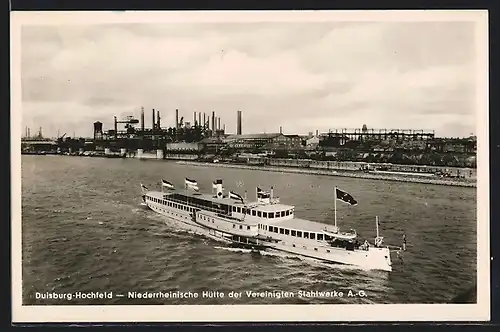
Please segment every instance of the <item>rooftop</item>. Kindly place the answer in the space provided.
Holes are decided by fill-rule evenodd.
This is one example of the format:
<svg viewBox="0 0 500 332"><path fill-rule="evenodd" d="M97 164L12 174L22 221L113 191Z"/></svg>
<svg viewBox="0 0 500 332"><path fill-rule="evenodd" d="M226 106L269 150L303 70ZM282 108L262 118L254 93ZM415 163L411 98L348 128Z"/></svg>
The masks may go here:
<svg viewBox="0 0 500 332"><path fill-rule="evenodd" d="M254 134L234 135L230 135L226 138L230 140L241 139L258 139L273 138L281 135L283 134L277 133L256 133L258 134Z"/></svg>

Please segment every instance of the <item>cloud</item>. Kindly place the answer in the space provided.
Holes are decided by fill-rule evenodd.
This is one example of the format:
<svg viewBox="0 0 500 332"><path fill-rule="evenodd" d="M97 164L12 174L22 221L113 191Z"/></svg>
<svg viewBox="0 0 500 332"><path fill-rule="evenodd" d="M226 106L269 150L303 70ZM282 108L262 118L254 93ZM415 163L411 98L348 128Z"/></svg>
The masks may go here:
<svg viewBox="0 0 500 332"><path fill-rule="evenodd" d="M174 111L177 107L186 119L191 119L194 111L210 113L215 110L230 131L235 131L236 110L243 110L244 132L278 131L280 125L288 133L305 133L316 130L325 131L332 128L361 127L365 122L369 127L392 128L436 129L438 135L449 136L467 135L475 130L475 55L474 25L461 22L431 23L348 23L322 22L318 23L122 24L24 27L22 31L22 75L23 125L64 128L77 127L77 134L91 136L93 121L99 120L109 129L113 115L130 114L139 115L140 107L160 109L164 126L173 125ZM146 126L150 122L146 111Z"/></svg>

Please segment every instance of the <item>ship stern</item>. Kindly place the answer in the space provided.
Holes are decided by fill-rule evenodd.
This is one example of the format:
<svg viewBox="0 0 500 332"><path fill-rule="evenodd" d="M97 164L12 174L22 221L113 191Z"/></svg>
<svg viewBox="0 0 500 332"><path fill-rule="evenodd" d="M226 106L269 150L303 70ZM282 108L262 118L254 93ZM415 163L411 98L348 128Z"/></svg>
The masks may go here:
<svg viewBox="0 0 500 332"><path fill-rule="evenodd" d="M386 247L385 248L377 247L371 247L368 252L367 259L367 264L370 269L385 271L390 272L392 271L392 263L390 249Z"/></svg>

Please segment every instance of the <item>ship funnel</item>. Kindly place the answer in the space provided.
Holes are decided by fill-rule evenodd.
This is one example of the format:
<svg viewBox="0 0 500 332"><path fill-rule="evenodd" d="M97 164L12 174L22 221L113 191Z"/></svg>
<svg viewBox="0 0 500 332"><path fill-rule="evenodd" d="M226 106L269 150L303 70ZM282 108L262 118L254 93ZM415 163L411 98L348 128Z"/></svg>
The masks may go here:
<svg viewBox="0 0 500 332"><path fill-rule="evenodd" d="M223 197L223 190L222 179L219 179L215 181L214 180L213 187L214 188L216 193L216 197L219 199L222 199Z"/></svg>

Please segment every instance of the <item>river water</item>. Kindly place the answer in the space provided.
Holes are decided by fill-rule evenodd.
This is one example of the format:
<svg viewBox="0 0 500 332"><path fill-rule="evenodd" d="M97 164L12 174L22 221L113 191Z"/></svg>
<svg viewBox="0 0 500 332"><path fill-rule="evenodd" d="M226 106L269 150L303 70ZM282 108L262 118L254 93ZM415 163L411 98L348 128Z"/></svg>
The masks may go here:
<svg viewBox="0 0 500 332"><path fill-rule="evenodd" d="M23 304L226 304L373 303L446 303L459 293L476 284L476 189L326 176L295 174L178 164L168 161L58 156L22 156L22 208ZM212 180L223 178L225 189L255 195L255 187L269 188L272 184L282 203L296 206L296 215L301 218L332 224L334 215L333 188L337 186L353 195L360 203L355 207L337 203L339 227L356 229L361 236L372 239L375 235L375 215L380 217L380 231L386 243L401 246L402 233L406 233L407 249L399 258L393 257L394 271L390 273L329 264L280 254L255 255L241 250L227 248L225 244L177 230L167 218L141 206L140 182L151 188L158 188L162 178L181 187L185 177L197 180L201 190L210 192ZM129 292L184 293L199 294L198 298L129 298ZM76 292L112 292L112 298L94 299L76 298ZM246 296L246 291L275 293L286 292L287 296ZM51 294L74 294L72 299L41 298ZM330 296L319 291L343 292L344 296ZM237 298L229 297L229 292L242 292L243 296ZM218 292L219 296L202 296L206 291ZM349 290L364 296L345 297Z"/></svg>

